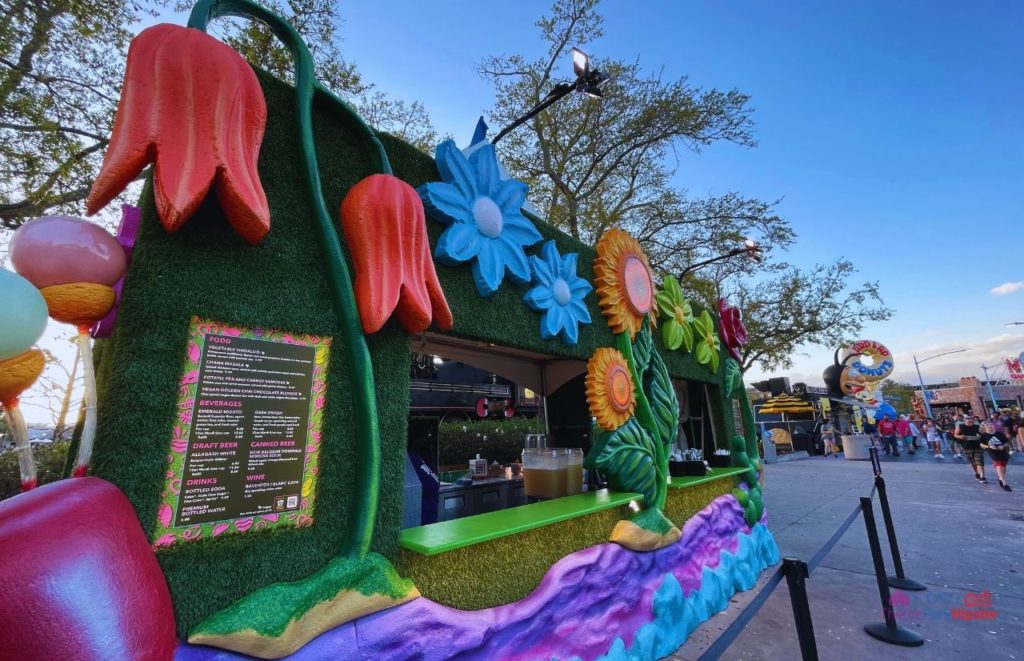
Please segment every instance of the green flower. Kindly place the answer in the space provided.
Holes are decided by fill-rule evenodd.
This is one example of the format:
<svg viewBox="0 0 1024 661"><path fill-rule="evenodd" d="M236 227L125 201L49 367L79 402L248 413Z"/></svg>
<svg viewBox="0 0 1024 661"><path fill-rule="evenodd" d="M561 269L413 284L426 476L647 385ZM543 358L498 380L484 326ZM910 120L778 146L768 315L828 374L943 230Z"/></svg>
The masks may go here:
<svg viewBox="0 0 1024 661"><path fill-rule="evenodd" d="M696 350L696 356L699 363L708 365L712 373L717 373L719 366L719 359L720 341L714 327L714 322L706 309L693 323L698 335L698 342Z"/></svg>
<svg viewBox="0 0 1024 661"><path fill-rule="evenodd" d="M671 350L675 350L684 345L687 352L693 351L694 334L691 325L694 321L692 305L685 299L677 279L670 275L663 280L662 287L656 298L660 312L668 319L662 326L664 345Z"/></svg>

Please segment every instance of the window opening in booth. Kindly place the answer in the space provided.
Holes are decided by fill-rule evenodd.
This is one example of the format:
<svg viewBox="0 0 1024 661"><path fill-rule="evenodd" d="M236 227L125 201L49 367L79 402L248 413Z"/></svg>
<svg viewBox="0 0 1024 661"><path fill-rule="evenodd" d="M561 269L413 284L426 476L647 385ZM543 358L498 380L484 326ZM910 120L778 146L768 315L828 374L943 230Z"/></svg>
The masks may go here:
<svg viewBox="0 0 1024 661"><path fill-rule="evenodd" d="M686 443L683 448L692 448L701 450L705 459L710 461L718 446L717 430L715 425L711 407L711 393L706 383L690 381L688 382L676 382L677 395L685 393L685 399L680 396L681 410L681 431L680 444Z"/></svg>
<svg viewBox="0 0 1024 661"><path fill-rule="evenodd" d="M742 436L746 437L746 432L743 421L742 411L742 407L738 399L734 398L730 400L732 409L732 412L736 433Z"/></svg>
<svg viewBox="0 0 1024 661"><path fill-rule="evenodd" d="M413 347L410 371L409 457L416 479L407 478L404 528L505 509L537 500L558 498L583 492L583 459L591 444L591 420L585 392L586 363L498 345L429 334Z"/></svg>

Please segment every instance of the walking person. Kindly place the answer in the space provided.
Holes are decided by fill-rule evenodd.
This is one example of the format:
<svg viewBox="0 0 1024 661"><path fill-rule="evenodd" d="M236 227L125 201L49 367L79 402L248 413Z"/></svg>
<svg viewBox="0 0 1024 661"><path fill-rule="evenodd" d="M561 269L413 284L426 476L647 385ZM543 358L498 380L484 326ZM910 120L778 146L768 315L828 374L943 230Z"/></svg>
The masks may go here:
<svg viewBox="0 0 1024 661"><path fill-rule="evenodd" d="M918 439L921 434L921 432L914 420L908 420L910 439L910 454L915 454L915 451L918 446Z"/></svg>
<svg viewBox="0 0 1024 661"><path fill-rule="evenodd" d="M987 483L984 472L984 455L981 445L981 432L977 417L973 416L956 429L955 436L959 443L976 479L982 483Z"/></svg>
<svg viewBox="0 0 1024 661"><path fill-rule="evenodd" d="M928 418L924 425L924 433L928 447L932 450L934 458L939 459L943 459L944 457L941 452L940 441L940 433L938 427L933 419Z"/></svg>
<svg viewBox="0 0 1024 661"><path fill-rule="evenodd" d="M965 421L965 417L961 410L958 409L951 422L950 427L952 448L955 459L959 460L963 459L962 452L963 449L958 437L958 433L960 428Z"/></svg>
<svg viewBox="0 0 1024 661"><path fill-rule="evenodd" d="M998 430L991 423L985 423L980 427L982 445L989 451L996 472L999 485L1004 491L1012 491L1011 487L1006 483L1006 469L1009 459L1009 439L1006 435L1004 430Z"/></svg>
<svg viewBox="0 0 1024 661"><path fill-rule="evenodd" d="M878 424L878 431L881 437L883 448L887 457L891 453L895 458L900 456L898 444L897 443L897 430L896 423L891 419L887 412Z"/></svg>
<svg viewBox="0 0 1024 661"><path fill-rule="evenodd" d="M910 426L907 416L904 414L898 416L895 422L896 426L897 443L900 448L912 453L913 448L910 437Z"/></svg>
<svg viewBox="0 0 1024 661"><path fill-rule="evenodd" d="M821 428L821 438L823 443L825 456L831 455L837 458L839 451L836 446L834 428L832 423L830 420L826 419Z"/></svg>

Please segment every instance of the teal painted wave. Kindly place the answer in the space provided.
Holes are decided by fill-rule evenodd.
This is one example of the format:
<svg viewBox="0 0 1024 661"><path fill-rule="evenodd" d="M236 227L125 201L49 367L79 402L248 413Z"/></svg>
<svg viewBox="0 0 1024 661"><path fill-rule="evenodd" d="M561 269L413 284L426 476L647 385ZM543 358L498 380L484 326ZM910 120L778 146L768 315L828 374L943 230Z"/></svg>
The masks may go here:
<svg viewBox="0 0 1024 661"><path fill-rule="evenodd" d="M728 601L735 593L753 588L761 571L779 562L779 550L772 534L764 524L758 522L749 533L737 534L737 545L735 554L723 549L718 566L712 568L705 566L702 572L700 588L685 596L682 586L672 573L665 574L652 602L653 620L640 628L634 636L632 645L627 648L622 638L616 638L607 653L600 657L597 661L649 661L666 657L683 645L690 634L702 623L727 607ZM578 656L571 661L582 661Z"/></svg>

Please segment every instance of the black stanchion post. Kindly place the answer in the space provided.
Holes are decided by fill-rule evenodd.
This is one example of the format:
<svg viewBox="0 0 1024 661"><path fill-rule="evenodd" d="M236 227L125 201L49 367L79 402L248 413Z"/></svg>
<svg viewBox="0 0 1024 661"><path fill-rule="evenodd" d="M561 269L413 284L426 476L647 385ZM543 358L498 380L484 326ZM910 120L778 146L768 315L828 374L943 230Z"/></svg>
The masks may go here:
<svg viewBox="0 0 1024 661"><path fill-rule="evenodd" d="M887 576L888 585L895 588L914 591L926 591L926 586L912 579L908 579L905 574L889 505L884 478L879 475L875 479L875 484L879 495L879 499L888 540L894 564L895 576Z"/></svg>
<svg viewBox="0 0 1024 661"><path fill-rule="evenodd" d="M873 511L872 499L862 496L860 500L884 615L886 622L865 625L864 630L871 636L881 641L908 647L923 645L924 640L919 634L899 626L896 621L892 605L891 595L886 577L885 566Z"/></svg>
<svg viewBox="0 0 1024 661"><path fill-rule="evenodd" d="M878 449L874 445L872 440L872 444L869 450L869 453L873 471L875 476L878 477L881 475L881 466L880 459L878 453Z"/></svg>
<svg viewBox="0 0 1024 661"><path fill-rule="evenodd" d="M783 570L787 579L801 653L803 661L817 661L818 657L809 604L807 596L805 579L809 577L808 565L797 558L787 557L783 559Z"/></svg>

